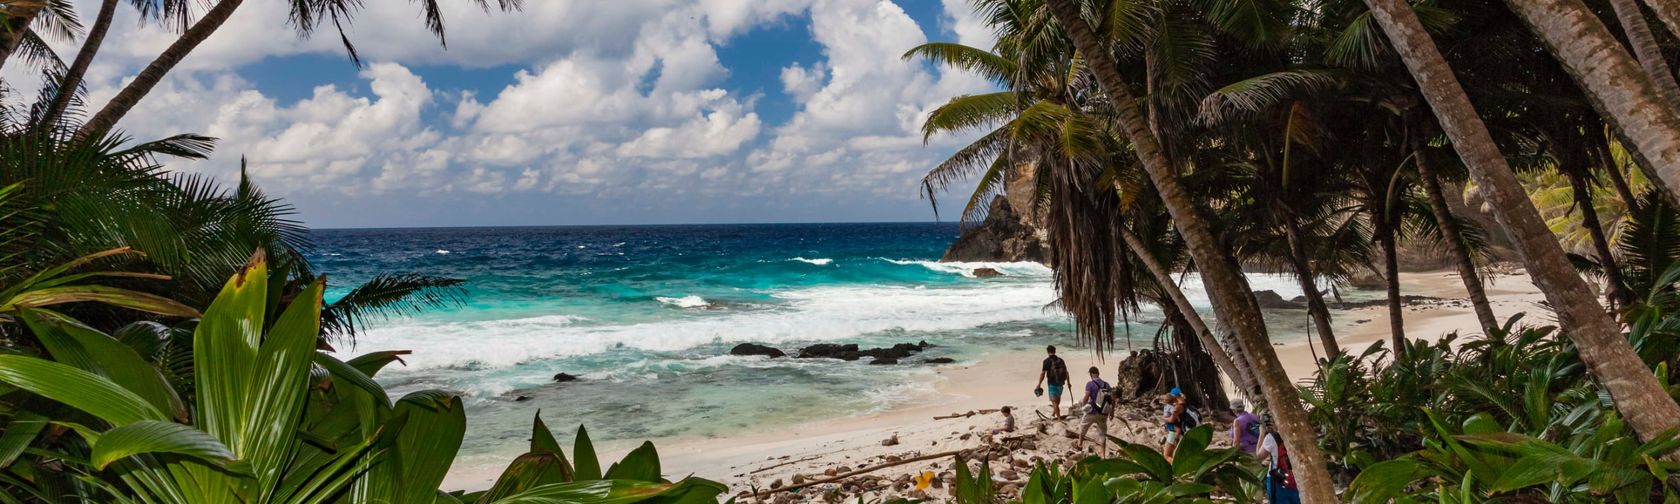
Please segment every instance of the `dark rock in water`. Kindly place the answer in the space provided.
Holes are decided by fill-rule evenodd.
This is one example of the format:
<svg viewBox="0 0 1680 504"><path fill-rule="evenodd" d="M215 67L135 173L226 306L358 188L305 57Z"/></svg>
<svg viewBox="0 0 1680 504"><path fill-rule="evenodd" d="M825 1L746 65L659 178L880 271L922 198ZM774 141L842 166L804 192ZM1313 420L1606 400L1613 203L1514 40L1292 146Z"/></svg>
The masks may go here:
<svg viewBox="0 0 1680 504"><path fill-rule="evenodd" d="M922 349L933 347L936 346L923 340L916 345Z"/></svg>
<svg viewBox="0 0 1680 504"><path fill-rule="evenodd" d="M553 376L553 381L556 383L561 383L572 382L580 380L578 376L565 373L559 373Z"/></svg>
<svg viewBox="0 0 1680 504"><path fill-rule="evenodd" d="M743 343L733 347L730 351L730 355L743 356L749 356L758 355L767 356L771 358L785 357L786 353L779 349L772 347L751 343Z"/></svg>
<svg viewBox="0 0 1680 504"><path fill-rule="evenodd" d="M527 401L531 399L531 397L524 395L519 395L512 399L516 402L522 402Z"/></svg>
<svg viewBox="0 0 1680 504"><path fill-rule="evenodd" d="M876 357L867 364L874 365L887 365L896 364L900 361L896 358L882 356L884 357Z"/></svg>
<svg viewBox="0 0 1680 504"><path fill-rule="evenodd" d="M841 359L850 361L859 359L860 355L858 345L854 344L817 344L802 348L797 356L799 358L828 358Z"/></svg>
<svg viewBox="0 0 1680 504"><path fill-rule="evenodd" d="M990 278L1004 276L1001 272L996 269L987 267L974 269L971 274L977 278Z"/></svg>
<svg viewBox="0 0 1680 504"><path fill-rule="evenodd" d="M939 357L935 358L928 358L923 361L924 364L950 364L955 362L954 358L944 357Z"/></svg>
<svg viewBox="0 0 1680 504"><path fill-rule="evenodd" d="M1254 292L1255 298L1260 308L1265 309L1299 309L1304 307L1304 305L1285 300L1273 290L1259 290Z"/></svg>
<svg viewBox="0 0 1680 504"><path fill-rule="evenodd" d="M940 260L945 262L958 261L962 262L985 261L1022 261L1045 262L1047 255L1041 232L1036 225L1032 225L1004 196L997 196L990 204L986 218L978 225L965 229L961 235L947 250Z"/></svg>

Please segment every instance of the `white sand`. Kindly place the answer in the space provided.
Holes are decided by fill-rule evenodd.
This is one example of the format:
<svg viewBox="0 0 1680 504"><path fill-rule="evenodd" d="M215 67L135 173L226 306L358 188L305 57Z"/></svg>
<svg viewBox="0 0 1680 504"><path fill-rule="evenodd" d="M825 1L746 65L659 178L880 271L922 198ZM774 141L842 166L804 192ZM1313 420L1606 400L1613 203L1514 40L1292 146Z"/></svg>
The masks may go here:
<svg viewBox="0 0 1680 504"><path fill-rule="evenodd" d="M733 493L754 489L766 490L774 483L791 484L796 475L822 477L826 469L866 467L893 459L984 446L981 434L1001 423L998 413L934 421L935 416L1012 406L1022 431L1029 433L1039 427L1039 414L1049 415L1048 401L1031 395L1043 352L1029 351L995 354L982 361L944 367L927 399L877 414L814 422L762 432L714 439L655 439L667 476L674 479L691 474L727 483ZM1405 326L1410 338L1435 338L1455 330L1467 336L1481 331L1467 302L1452 302L1466 297L1456 272L1402 273L1402 294L1438 297L1448 301L1422 303L1406 307ZM1528 323L1550 322L1549 314L1538 305L1542 298L1524 273L1498 276L1488 293L1500 320L1520 311L1529 312ZM1390 337L1386 306L1333 311L1341 346L1349 352L1362 351L1369 343ZM1026 476L1001 471L1013 459L1022 465L1035 458L1064 459L1074 455L1061 423L1047 423L1047 435L1032 435L1027 449L1012 449L993 468L1000 478ZM886 487L870 492L867 497L906 495L906 491L890 483L924 471L944 473L952 468L949 458L900 465L853 480ZM1304 338L1293 337L1291 342L1277 344L1275 350L1291 377L1298 380L1312 376L1314 350ZM1111 422L1110 433L1134 442L1156 443L1160 430L1153 420L1136 416L1129 422ZM1062 353L1078 380L1082 370L1095 364L1110 376L1120 356L1110 354L1102 363L1089 351L1070 348ZM495 474L451 474L446 487L484 488L494 481ZM612 460L633 448L633 442L600 446L603 460ZM1071 389L1064 403L1077 400L1079 392ZM882 441L896 435L899 443L883 447ZM833 484L814 488L818 493L838 488ZM945 496L944 489L929 489L930 495ZM1065 425L1077 428L1077 421Z"/></svg>

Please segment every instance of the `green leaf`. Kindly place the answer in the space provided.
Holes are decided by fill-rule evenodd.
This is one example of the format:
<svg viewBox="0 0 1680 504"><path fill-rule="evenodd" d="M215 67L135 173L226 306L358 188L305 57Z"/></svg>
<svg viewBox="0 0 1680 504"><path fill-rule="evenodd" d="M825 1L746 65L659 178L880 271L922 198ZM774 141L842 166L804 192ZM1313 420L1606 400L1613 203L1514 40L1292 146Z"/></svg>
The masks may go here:
<svg viewBox="0 0 1680 504"><path fill-rule="evenodd" d="M0 434L0 469L10 466L23 452L48 423L47 417L28 411L19 411L4 427Z"/></svg>
<svg viewBox="0 0 1680 504"><path fill-rule="evenodd" d="M374 352L358 356L347 361L348 365L357 369L370 378L375 376L384 367L393 362L404 362L401 357L413 353L406 350L397 350L395 351L386 351Z"/></svg>
<svg viewBox="0 0 1680 504"><path fill-rule="evenodd" d="M236 462L234 454L226 446L203 432L185 425L161 421L143 421L117 427L102 434L92 448L89 463L102 470L113 462L126 457L149 453L170 453L190 456L221 467L228 467Z"/></svg>
<svg viewBox="0 0 1680 504"><path fill-rule="evenodd" d="M57 361L104 376L128 389L144 399L159 411L168 413L178 421L187 421L187 409L163 375L132 348L103 333L72 320L58 317L45 317L30 310L22 310L20 316Z"/></svg>
<svg viewBox="0 0 1680 504"><path fill-rule="evenodd" d="M1417 461L1407 458L1402 458L1377 463L1368 467L1358 475L1350 485L1348 490L1353 504L1378 503L1386 503L1399 496L1407 487L1430 474Z"/></svg>
<svg viewBox="0 0 1680 504"><path fill-rule="evenodd" d="M0 381L70 406L118 426L145 420L168 420L166 416L134 393L102 377L74 367L33 357L17 355L0 355Z"/></svg>
<svg viewBox="0 0 1680 504"><path fill-rule="evenodd" d="M334 378L335 386L342 380L344 384L355 387L365 392L384 407L391 407L389 396L386 390L360 369L325 353L317 352L314 359L314 363L327 370Z"/></svg>
<svg viewBox="0 0 1680 504"><path fill-rule="evenodd" d="M626 504L647 500L678 488L679 484L660 483L620 480L595 480L577 482L548 484L534 487L519 493L495 500L481 500L482 503L511 504L553 504L557 503L578 504Z"/></svg>
<svg viewBox="0 0 1680 504"><path fill-rule="evenodd" d="M394 409L396 415L407 415L407 421L398 432L394 458L399 467L398 496L397 502L419 502L435 493L448 471L460 448L466 427L466 417L460 396L450 394L442 397L426 394L411 394L398 401Z"/></svg>
<svg viewBox="0 0 1680 504"><path fill-rule="evenodd" d="M304 410L310 367L316 353L324 280L317 280L305 286L293 299L261 341L256 360L248 378L241 419L243 428L230 445L242 459L251 461L259 487L276 484L284 476L282 472L288 462L288 454L294 447L298 423Z"/></svg>
<svg viewBox="0 0 1680 504"><path fill-rule="evenodd" d="M610 467L603 477L610 480L620 479L650 482L660 482L662 473L660 461L655 446L650 442L645 442L637 448L631 451L624 459Z"/></svg>
<svg viewBox="0 0 1680 504"><path fill-rule="evenodd" d="M597 456L586 429L583 425L579 425L574 442L573 456L574 460L574 477L576 481L593 480L601 479L602 473Z"/></svg>
<svg viewBox="0 0 1680 504"><path fill-rule="evenodd" d="M112 287L97 285L75 285L69 286L42 288L19 293L8 300L6 306L0 306L0 310L20 308L37 308L69 303L86 302L96 302L166 316L193 318L199 316L198 311L173 300L152 294Z"/></svg>
<svg viewBox="0 0 1680 504"><path fill-rule="evenodd" d="M564 458L558 443L550 430L541 419L539 410L534 416L530 450L532 452L549 452L559 454Z"/></svg>
<svg viewBox="0 0 1680 504"><path fill-rule="evenodd" d="M566 483L562 460L554 453L526 453L516 458L502 474L488 492L477 501L481 504L495 502L502 499L524 493L532 489L553 484Z"/></svg>
<svg viewBox="0 0 1680 504"><path fill-rule="evenodd" d="M239 441L245 420L245 399L251 371L256 367L257 350L261 341L267 290L266 256L259 250L241 271L227 281L196 327L193 341L194 373L197 402L195 425L221 440L237 453L241 453L242 447Z"/></svg>
<svg viewBox="0 0 1680 504"><path fill-rule="evenodd" d="M1111 496L1108 490L1100 479L1095 478L1091 478L1083 481L1075 481L1076 490L1073 496L1072 504L1106 504L1110 502Z"/></svg>

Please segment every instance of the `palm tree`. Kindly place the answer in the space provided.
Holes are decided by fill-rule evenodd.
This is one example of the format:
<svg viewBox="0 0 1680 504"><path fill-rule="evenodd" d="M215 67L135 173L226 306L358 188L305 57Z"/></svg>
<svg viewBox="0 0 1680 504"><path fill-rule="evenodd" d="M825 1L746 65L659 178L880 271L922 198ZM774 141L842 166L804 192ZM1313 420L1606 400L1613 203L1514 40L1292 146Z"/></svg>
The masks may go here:
<svg viewBox="0 0 1680 504"><path fill-rule="evenodd" d="M1221 320L1231 329L1239 346L1255 366L1255 373L1295 464L1302 493L1307 502L1328 503L1336 500L1331 481L1299 396L1271 347L1263 319L1246 280L1215 238L1208 224L1178 179L1179 171L1168 159L1119 69L1113 56L1072 0L1047 0L1046 5L1087 63L1113 109L1114 117L1167 209L1195 261Z"/></svg>
<svg viewBox="0 0 1680 504"><path fill-rule="evenodd" d="M1667 63L1645 17L1641 7L1636 0L1608 0L1610 5L1638 61L1665 101L1672 108L1680 108L1680 86Z"/></svg>
<svg viewBox="0 0 1680 504"><path fill-rule="evenodd" d="M179 37L145 67L108 102L88 119L78 130L78 135L85 136L110 130L181 61L222 26L242 4L244 0L218 0L205 14L192 23ZM354 0L290 0L290 22L301 36L309 36L319 24L330 23L337 29L351 58L359 64L359 59L352 44L343 31L345 25L351 22L362 3ZM420 2L427 29L439 37L440 44L444 42L444 26L439 3L435 0L425 0ZM504 12L520 8L520 0L496 0L496 6ZM491 0L470 0L488 11Z"/></svg>
<svg viewBox="0 0 1680 504"><path fill-rule="evenodd" d="M1660 90L1620 45L1598 17L1579 0L1524 0L1506 2L1532 29L1590 98L1595 108L1629 141L1635 156L1671 197L1680 197L1680 116L1672 102L1665 100Z"/></svg>
<svg viewBox="0 0 1680 504"><path fill-rule="evenodd" d="M1470 252L1470 248L1463 238L1465 234L1461 227L1460 219L1453 214L1446 201L1440 177L1435 168L1436 163L1430 159L1432 151L1425 146L1420 134L1411 140L1414 144L1412 160L1415 166L1433 218L1442 236L1441 242L1453 260L1470 299L1474 311L1483 331L1501 327L1492 310L1475 261Z"/></svg>
<svg viewBox="0 0 1680 504"><path fill-rule="evenodd" d="M1415 79L1446 133L1478 184L1488 193L1497 219L1511 234L1526 266L1558 316L1566 334L1578 345L1581 359L1610 393L1617 407L1643 439L1651 439L1680 427L1680 404L1676 404L1623 337L1619 328L1592 296L1584 281L1576 275L1560 247L1546 228L1465 93L1411 7L1402 0L1365 0L1372 14Z"/></svg>

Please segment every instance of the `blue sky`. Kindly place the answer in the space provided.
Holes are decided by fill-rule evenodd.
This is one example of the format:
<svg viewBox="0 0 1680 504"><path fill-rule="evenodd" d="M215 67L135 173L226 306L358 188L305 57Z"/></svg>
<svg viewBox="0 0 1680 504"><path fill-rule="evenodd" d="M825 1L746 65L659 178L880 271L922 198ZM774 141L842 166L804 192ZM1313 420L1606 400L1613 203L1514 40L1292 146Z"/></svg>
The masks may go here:
<svg viewBox="0 0 1680 504"><path fill-rule="evenodd" d="M308 225L326 227L932 220L934 214L917 192L920 175L970 138L938 138L924 147L918 128L924 114L953 96L992 89L979 77L899 60L904 50L928 40L990 45L989 32L969 13L967 0L527 0L523 12L487 15L465 0L445 0L448 51L423 31L410 1L371 0L350 31L367 66L353 67L330 32L300 40L285 23L281 0L248 0L230 21L118 126L139 139L189 132L221 137L216 157L202 162L170 162L174 169L210 173L231 182L243 156L260 185L297 205ZM125 11L90 77L90 101L100 103L173 38L168 32L141 24ZM83 12L93 12L95 1L77 0Z"/></svg>

